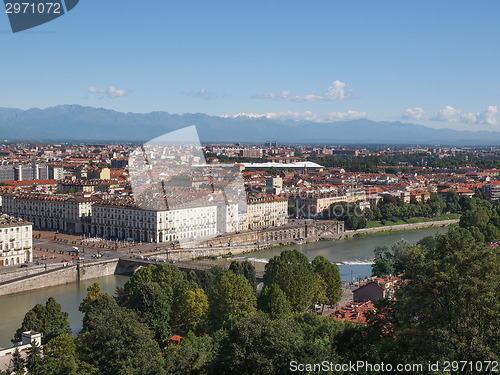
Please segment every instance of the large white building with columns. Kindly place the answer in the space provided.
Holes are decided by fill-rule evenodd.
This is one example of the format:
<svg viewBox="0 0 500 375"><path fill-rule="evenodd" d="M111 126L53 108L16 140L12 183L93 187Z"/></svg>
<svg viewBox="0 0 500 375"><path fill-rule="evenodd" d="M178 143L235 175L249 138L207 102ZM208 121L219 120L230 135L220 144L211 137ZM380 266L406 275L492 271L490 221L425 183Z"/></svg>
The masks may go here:
<svg viewBox="0 0 500 375"><path fill-rule="evenodd" d="M16 194L7 193L3 195L2 206L2 211L8 214L21 217L25 220L32 222L35 228L62 231L70 233L82 233L84 224L90 222L91 209L93 204L100 201L100 199L93 197L86 198L60 194Z"/></svg>
<svg viewBox="0 0 500 375"><path fill-rule="evenodd" d="M3 212L20 217L32 223L38 229L57 230L68 233L83 234L95 237L143 242L196 242L215 237L220 234L282 225L287 222L288 212L288 202L286 198L273 195L248 195L246 207L242 208L242 203L226 195L215 193L207 199L185 199L181 207L166 209L152 209L138 208L132 197L116 197L106 200L95 197L78 197L62 194L21 194L7 193L3 195L2 207Z"/></svg>
<svg viewBox="0 0 500 375"><path fill-rule="evenodd" d="M32 223L27 222L22 219L13 217L2 213L0 216L0 266L11 266L33 261L32 234Z"/></svg>
<svg viewBox="0 0 500 375"><path fill-rule="evenodd" d="M233 219L229 216L236 210L231 210L231 206L213 204L213 205L187 207L182 209L162 210L146 210L138 208L132 203L115 202L97 203L92 206L91 223L84 225L84 233L105 238L115 238L146 242L170 242L174 241L185 242L197 241L213 237L221 233L225 233L230 229L237 228L237 217Z"/></svg>

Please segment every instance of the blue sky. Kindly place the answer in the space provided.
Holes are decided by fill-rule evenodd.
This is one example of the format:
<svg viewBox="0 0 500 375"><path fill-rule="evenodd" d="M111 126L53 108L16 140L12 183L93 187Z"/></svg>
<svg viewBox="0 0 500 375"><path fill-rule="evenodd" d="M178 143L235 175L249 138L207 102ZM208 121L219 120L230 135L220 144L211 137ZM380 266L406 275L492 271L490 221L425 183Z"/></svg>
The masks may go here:
<svg viewBox="0 0 500 375"><path fill-rule="evenodd" d="M29 31L12 34L6 14L0 14L0 37L2 49L0 91L0 107L41 108L62 104L79 104L131 112L167 111L173 113L202 112L214 115L235 115L241 113L279 118L308 119L323 121L366 117L378 121L407 121L435 127L500 130L500 115L496 114L500 105L500 1L486 0L478 2L453 0L397 1L242 1L81 0L79 5L63 17Z"/></svg>

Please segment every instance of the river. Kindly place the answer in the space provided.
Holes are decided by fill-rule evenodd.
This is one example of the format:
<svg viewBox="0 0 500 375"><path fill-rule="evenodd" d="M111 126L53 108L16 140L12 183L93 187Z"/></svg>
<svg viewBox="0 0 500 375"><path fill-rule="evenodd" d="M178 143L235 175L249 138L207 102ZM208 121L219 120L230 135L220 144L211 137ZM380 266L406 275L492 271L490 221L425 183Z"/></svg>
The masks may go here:
<svg viewBox="0 0 500 375"><path fill-rule="evenodd" d="M390 246L400 239L404 239L411 243L415 243L424 237L446 232L447 228L429 228L423 229L357 238L352 238L339 241L323 241L299 245L295 245L258 251L228 259L204 260L195 262L212 265L226 265L235 259L245 259L251 261L255 266L257 270L263 271L265 265L270 258L280 253L284 249L294 248L302 252L311 260L318 255L322 255L339 265L343 281L355 280L359 277L369 276L371 272L371 265L373 258L373 249L377 246ZM61 304L63 311L69 312L69 321L74 332L78 332L82 325L82 315L78 310L79 305L86 295L86 288L94 282L99 282L102 292L114 294L117 287L121 287L129 280L127 276L114 275L81 282L68 284L7 296L0 296L0 347L8 347L12 346L11 340L16 330L21 324L25 313L38 303L44 303L51 295Z"/></svg>
<svg viewBox="0 0 500 375"><path fill-rule="evenodd" d="M5 348L13 345L11 341L15 332L21 325L25 313L38 303L45 304L48 298L52 296L61 304L62 310L69 313L69 322L74 332L78 332L82 326L82 320L83 316L77 308L86 295L86 288L95 282L99 282L102 292L114 295L117 287L122 287L128 279L128 276L114 275L83 281L80 283L73 283L50 287L12 295L0 297L0 346Z"/></svg>
<svg viewBox="0 0 500 375"><path fill-rule="evenodd" d="M342 280L343 282L355 281L359 278L363 278L371 275L371 267L374 257L373 251L376 246L391 246L397 241L403 239L411 243L415 243L424 237L429 236L433 236L437 233L445 233L448 229L444 227L434 227L423 229L405 231L362 237L354 237L339 241L321 241L302 244L297 244L258 251L228 259L216 259L214 260L206 259L194 261L193 263L225 266L233 260L248 260L253 263L257 271L263 272L266 263L274 256L278 255L285 249L296 249L305 254L311 262L318 255L324 256L331 261L339 264Z"/></svg>

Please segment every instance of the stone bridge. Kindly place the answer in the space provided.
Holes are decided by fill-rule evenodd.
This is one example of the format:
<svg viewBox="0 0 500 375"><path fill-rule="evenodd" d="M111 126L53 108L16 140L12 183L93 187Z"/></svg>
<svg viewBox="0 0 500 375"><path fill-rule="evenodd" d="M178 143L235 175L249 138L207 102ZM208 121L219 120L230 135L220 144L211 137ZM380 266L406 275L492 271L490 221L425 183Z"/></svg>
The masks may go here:
<svg viewBox="0 0 500 375"><path fill-rule="evenodd" d="M211 268L211 266L205 265L199 265L184 263L179 263L177 262L173 263L140 259L129 259L121 258L118 263L116 273L121 274L131 274L135 272L141 268L152 264L155 265L169 264L174 265L182 271L188 272L192 270L196 272L201 272L207 270ZM257 272L256 277L258 282L263 282L263 274Z"/></svg>

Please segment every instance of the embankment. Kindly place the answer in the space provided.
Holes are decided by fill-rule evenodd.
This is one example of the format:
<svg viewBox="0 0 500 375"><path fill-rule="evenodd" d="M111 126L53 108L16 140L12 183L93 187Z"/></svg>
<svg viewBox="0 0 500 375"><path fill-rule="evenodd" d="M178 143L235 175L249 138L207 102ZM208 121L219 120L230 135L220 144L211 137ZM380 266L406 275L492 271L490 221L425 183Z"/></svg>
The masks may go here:
<svg viewBox="0 0 500 375"><path fill-rule="evenodd" d="M455 223L459 223L459 219L448 219L450 220L434 221L415 223L403 224L370 228L361 229L353 231L347 231L342 234L342 238L352 237L359 234L371 234L381 232L400 231L407 230L420 229L432 227L439 227L448 226Z"/></svg>
<svg viewBox="0 0 500 375"><path fill-rule="evenodd" d="M23 292L42 288L64 284L111 275L115 273L119 259L98 261L90 263L62 266L34 274L25 275L2 282L0 282L0 296Z"/></svg>

